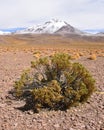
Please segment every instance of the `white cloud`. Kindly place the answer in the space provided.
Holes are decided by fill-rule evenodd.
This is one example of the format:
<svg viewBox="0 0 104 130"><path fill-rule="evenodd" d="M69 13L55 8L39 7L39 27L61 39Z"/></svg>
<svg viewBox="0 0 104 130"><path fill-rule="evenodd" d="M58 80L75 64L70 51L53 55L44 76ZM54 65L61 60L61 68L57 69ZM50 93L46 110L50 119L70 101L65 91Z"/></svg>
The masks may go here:
<svg viewBox="0 0 104 130"><path fill-rule="evenodd" d="M82 29L94 28L104 28L104 5L104 0L62 0L0 0L0 28L21 27L19 26L29 26L35 24L44 22L53 18L56 18L64 20L68 22L72 25Z"/></svg>

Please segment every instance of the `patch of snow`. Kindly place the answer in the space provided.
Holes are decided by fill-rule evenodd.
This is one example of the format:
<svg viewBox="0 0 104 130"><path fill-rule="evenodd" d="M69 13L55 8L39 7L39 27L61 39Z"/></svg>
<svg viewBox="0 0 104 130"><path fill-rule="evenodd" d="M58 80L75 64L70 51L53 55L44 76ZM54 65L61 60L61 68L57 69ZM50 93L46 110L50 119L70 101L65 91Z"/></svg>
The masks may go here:
<svg viewBox="0 0 104 130"><path fill-rule="evenodd" d="M10 32L6 32L0 31L0 35L7 35L12 34Z"/></svg>

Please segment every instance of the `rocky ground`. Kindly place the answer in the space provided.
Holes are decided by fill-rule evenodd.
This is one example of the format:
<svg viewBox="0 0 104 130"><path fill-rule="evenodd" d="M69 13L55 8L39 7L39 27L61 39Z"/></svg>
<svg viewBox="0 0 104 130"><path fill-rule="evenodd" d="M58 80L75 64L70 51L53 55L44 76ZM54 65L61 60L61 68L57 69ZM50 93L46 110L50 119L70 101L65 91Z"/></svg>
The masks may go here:
<svg viewBox="0 0 104 130"><path fill-rule="evenodd" d="M92 74L96 80L96 85L100 93L94 93L87 103L84 104L77 107L71 108L70 110L64 111L43 111L39 113L34 113L31 111L27 111L23 112L18 109L18 107L20 107L24 105L24 101L17 101L10 98L12 98L10 94L9 93L13 87L14 81L18 79L23 70L29 67L30 65L30 61L34 59L33 54L30 52L18 51L20 52L11 52L7 51L9 52L4 52L0 53L0 130L104 130L104 78L104 57L98 57L97 60L90 60L85 57L78 60L80 62L86 66L92 73Z"/></svg>

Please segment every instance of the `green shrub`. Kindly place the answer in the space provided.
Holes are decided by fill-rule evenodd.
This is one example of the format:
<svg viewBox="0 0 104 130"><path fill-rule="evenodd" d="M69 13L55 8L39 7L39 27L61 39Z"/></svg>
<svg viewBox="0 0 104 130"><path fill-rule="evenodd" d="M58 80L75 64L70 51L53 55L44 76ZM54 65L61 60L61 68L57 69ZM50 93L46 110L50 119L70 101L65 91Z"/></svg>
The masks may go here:
<svg viewBox="0 0 104 130"><path fill-rule="evenodd" d="M38 111L43 108L45 108L57 110L65 110L71 107L72 106L79 104L79 103L87 101L87 100L95 90L95 81L92 77L90 73L84 66L79 63L72 63L70 60L70 56L67 54L59 53L61 54L55 54L54 56L42 58L34 62L32 60L31 65L32 70L24 73L23 73L19 81L16 81L15 85L15 89L16 95L17 96L20 98L24 98L26 99L26 103L25 107Z"/></svg>

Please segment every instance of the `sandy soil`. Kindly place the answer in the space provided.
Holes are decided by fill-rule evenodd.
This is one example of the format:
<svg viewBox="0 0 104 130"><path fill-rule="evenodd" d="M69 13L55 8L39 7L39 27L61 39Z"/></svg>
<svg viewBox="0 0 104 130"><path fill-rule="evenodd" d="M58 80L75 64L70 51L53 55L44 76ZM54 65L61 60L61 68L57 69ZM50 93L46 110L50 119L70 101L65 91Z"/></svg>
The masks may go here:
<svg viewBox="0 0 104 130"><path fill-rule="evenodd" d="M30 61L34 59L33 54L30 52L18 51L20 52L11 52L7 51L9 52L4 52L0 53L0 130L104 130L104 94L102 93L94 93L87 103L84 104L77 107L71 108L70 110L64 111L44 111L37 114L35 114L31 111L27 111L23 112L16 108L23 106L24 102L23 101L19 101L13 100L11 96L8 92L13 88L14 81L18 79L23 70L29 67L30 65ZM96 80L96 85L99 91L104 92L104 57L98 57L97 60L90 60L85 57L78 60L78 61L86 66L92 73Z"/></svg>

